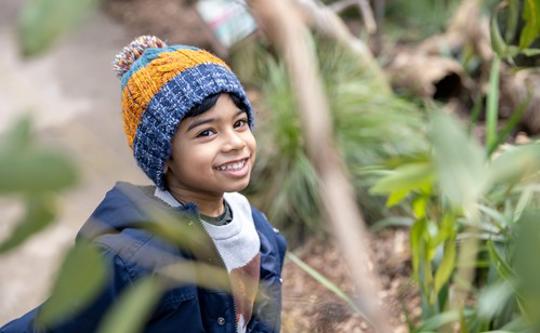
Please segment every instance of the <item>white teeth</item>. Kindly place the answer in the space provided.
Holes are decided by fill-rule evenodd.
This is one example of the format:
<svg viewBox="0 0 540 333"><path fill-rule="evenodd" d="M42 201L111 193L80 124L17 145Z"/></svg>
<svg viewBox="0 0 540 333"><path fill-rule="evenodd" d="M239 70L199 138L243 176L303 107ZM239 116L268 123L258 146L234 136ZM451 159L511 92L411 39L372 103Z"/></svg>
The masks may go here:
<svg viewBox="0 0 540 333"><path fill-rule="evenodd" d="M241 160L243 161L231 163L219 166L219 167L216 168L221 171L237 171L243 168L246 162L246 160Z"/></svg>

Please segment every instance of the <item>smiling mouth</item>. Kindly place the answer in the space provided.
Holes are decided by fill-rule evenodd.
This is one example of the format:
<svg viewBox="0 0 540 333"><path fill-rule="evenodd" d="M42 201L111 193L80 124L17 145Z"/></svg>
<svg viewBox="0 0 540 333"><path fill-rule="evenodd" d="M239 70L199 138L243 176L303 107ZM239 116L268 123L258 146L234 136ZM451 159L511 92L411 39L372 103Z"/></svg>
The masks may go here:
<svg viewBox="0 0 540 333"><path fill-rule="evenodd" d="M217 170L222 171L239 171L243 169L249 159L249 157L241 160L225 163L214 168Z"/></svg>

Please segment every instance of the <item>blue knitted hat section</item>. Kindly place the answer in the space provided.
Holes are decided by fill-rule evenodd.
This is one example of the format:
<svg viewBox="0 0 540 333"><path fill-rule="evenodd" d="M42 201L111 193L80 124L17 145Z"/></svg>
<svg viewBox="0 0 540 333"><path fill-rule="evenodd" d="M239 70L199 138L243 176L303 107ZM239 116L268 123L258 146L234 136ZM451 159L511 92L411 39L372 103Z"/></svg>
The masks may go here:
<svg viewBox="0 0 540 333"><path fill-rule="evenodd" d="M202 102L208 96L219 93L228 93L236 95L243 103L248 116L248 122L252 129L254 125L254 117L251 105L240 82L231 71L219 65L213 64L202 64L182 72L163 86L160 90L152 99L146 110L143 114L134 139L133 150L136 161L150 179L162 190L166 187L164 176L165 163L171 156L172 139L180 122L191 109Z"/></svg>

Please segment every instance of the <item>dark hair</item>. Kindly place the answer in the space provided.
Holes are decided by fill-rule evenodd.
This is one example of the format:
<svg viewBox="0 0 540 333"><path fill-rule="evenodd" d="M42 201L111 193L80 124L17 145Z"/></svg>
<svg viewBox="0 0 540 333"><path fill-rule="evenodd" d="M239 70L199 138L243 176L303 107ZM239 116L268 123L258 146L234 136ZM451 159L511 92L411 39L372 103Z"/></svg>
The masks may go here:
<svg viewBox="0 0 540 333"><path fill-rule="evenodd" d="M199 104L194 107L186 114L185 118L190 117L194 117L200 115L207 111L215 105L221 93L213 94L207 97ZM246 107L238 96L234 94L228 94L236 106L242 110L242 111L246 112Z"/></svg>

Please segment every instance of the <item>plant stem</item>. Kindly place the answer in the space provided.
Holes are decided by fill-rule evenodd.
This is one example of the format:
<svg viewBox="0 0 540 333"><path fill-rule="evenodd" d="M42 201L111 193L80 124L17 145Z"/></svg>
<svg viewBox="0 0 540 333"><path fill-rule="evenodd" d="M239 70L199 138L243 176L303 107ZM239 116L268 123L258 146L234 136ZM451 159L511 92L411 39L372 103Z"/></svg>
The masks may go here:
<svg viewBox="0 0 540 333"><path fill-rule="evenodd" d="M451 310L458 312L465 310L465 303L468 297L475 275L475 263L478 255L479 243L478 238L472 237L462 241L459 251L458 261L456 265L457 269L454 279L452 297L450 300L450 304ZM477 224L479 223L479 213L477 207L473 206L464 208L467 216L471 223L464 232L476 234L478 230Z"/></svg>
<svg viewBox="0 0 540 333"><path fill-rule="evenodd" d="M486 130L486 147L492 147L496 144L497 138L497 123L499 103L499 88L500 66L501 62L500 58L496 56L493 60L490 73L490 79L487 103Z"/></svg>

